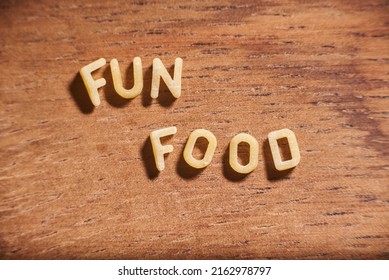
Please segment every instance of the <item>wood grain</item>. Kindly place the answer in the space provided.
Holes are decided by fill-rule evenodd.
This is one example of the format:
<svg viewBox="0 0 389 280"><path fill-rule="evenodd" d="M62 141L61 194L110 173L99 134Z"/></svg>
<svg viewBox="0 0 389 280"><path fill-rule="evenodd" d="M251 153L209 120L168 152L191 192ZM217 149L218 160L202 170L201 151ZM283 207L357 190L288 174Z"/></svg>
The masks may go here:
<svg viewBox="0 0 389 280"><path fill-rule="evenodd" d="M0 259L289 259L389 259L389 254L389 62L389 6L387 1L149 1L5 1L0 3L0 95ZM135 56L142 57L145 86L142 96L126 101L114 92L108 63L94 78L104 77L108 84L100 90L102 104L93 109L78 72L81 67L101 57L118 59L128 88L132 84L132 61ZM283 128L292 129L298 138L302 160L293 171L279 173L274 171L269 153L267 133ZM253 135L260 143L260 161L256 170L247 176L234 175L227 163L229 140L241 131ZM217 136L218 144L212 164L202 171L191 170L182 159L182 150L191 131L198 128L208 129ZM151 64L154 57L159 57L171 71L176 56L184 59L181 99L173 100L165 86L158 100L150 100ZM166 170L156 173L148 136L151 131L173 125L178 128L177 134L164 142L173 144L175 149L166 159ZM200 154L205 145L199 145L196 152Z"/></svg>

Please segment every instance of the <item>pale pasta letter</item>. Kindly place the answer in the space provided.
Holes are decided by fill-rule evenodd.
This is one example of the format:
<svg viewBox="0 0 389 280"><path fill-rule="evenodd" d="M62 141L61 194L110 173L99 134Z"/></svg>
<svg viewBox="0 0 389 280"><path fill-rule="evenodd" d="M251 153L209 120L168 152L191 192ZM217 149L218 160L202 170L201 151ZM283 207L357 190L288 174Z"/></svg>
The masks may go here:
<svg viewBox="0 0 389 280"><path fill-rule="evenodd" d="M259 146L257 140L252 136L245 133L241 133L235 136L234 136L230 143L229 150L229 162L232 169L239 173L246 174L252 172L256 168L258 164L258 160ZM250 151L249 162L245 165L241 165L238 161L238 147L241 142L245 142L245 143L249 144L250 148L249 153Z"/></svg>
<svg viewBox="0 0 389 280"><path fill-rule="evenodd" d="M143 79L142 66L142 62L140 57L135 57L133 60L134 86L130 89L124 89L121 74L119 66L117 59L112 59L110 63L111 71L115 90L122 98L130 99L134 98L140 94L143 88Z"/></svg>
<svg viewBox="0 0 389 280"><path fill-rule="evenodd" d="M269 133L268 138L273 159L274 163L276 169L280 171L286 170L297 166L300 161L300 153L296 137L293 131L289 129L283 129L275 131ZM283 161L281 155L279 147L277 140L281 139L283 138L287 138L289 147L291 154L291 159Z"/></svg>
<svg viewBox="0 0 389 280"><path fill-rule="evenodd" d="M98 89L106 84L106 80L103 78L97 79L99 80L94 80L91 74L94 70L95 71L100 68L106 64L106 60L103 58L101 58L81 68L80 73L86 87L89 96L94 106L98 106L100 103L100 99L98 93Z"/></svg>
<svg viewBox="0 0 389 280"><path fill-rule="evenodd" d="M189 137L185 147L183 155L186 162L191 166L198 169L203 168L209 165L212 160L217 144L216 138L210 131L203 129L197 129L192 132ZM196 142L199 137L204 137L208 142L208 146L203 158L199 160L193 157L193 150Z"/></svg>
<svg viewBox="0 0 389 280"><path fill-rule="evenodd" d="M171 145L162 145L161 142L160 138L171 135L173 135L177 132L177 128L173 126L171 127L164 128L151 132L150 137L151 142L153 150L156 166L159 171L160 171L164 170L165 166L164 158L164 154L173 152L173 146Z"/></svg>
<svg viewBox="0 0 389 280"><path fill-rule="evenodd" d="M158 57L153 60L152 80L151 93L151 97L155 99L158 97L159 93L160 82L160 78L162 78L174 97L178 99L181 95L181 83L182 67L183 61L180 57L175 59L174 74L174 78L172 79L162 62Z"/></svg>

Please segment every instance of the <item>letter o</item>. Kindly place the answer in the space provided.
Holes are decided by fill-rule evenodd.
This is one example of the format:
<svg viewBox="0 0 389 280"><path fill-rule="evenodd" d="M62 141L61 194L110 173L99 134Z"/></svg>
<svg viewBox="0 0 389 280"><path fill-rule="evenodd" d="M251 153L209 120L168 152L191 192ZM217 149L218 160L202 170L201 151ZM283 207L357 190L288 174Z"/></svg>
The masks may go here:
<svg viewBox="0 0 389 280"><path fill-rule="evenodd" d="M217 141L215 136L210 131L203 129L195 129L190 135L187 141L186 145L184 149L183 156L185 160L191 167L199 169L208 166L211 162L217 145ZM207 139L208 143L207 149L204 155L203 159L199 160L193 157L193 150L196 142L199 137L203 137Z"/></svg>
<svg viewBox="0 0 389 280"><path fill-rule="evenodd" d="M253 171L257 167L258 163L258 159L259 145L256 139L252 136L245 133L241 133L235 136L234 136L230 143L229 152L229 162L231 167L238 173L247 174ZM238 146L241 142L245 142L249 144L250 148L250 152L249 163L243 166L238 161Z"/></svg>

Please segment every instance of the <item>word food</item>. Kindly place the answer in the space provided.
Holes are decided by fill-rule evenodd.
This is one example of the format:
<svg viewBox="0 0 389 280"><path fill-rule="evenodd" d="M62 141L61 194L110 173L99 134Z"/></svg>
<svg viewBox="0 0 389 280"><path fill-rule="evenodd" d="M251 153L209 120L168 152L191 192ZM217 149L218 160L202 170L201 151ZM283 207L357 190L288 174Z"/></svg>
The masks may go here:
<svg viewBox="0 0 389 280"><path fill-rule="evenodd" d="M298 145L294 132L288 129L282 129L268 133L268 138L275 168L280 171L286 170L297 166L300 161L300 154ZM213 133L204 129L195 129L190 135L184 148L183 157L187 164L194 168L198 169L206 167L211 163L217 144L217 140ZM258 159L259 145L256 139L251 135L244 133L240 133L233 137L229 146L229 163L232 169L239 173L246 174L251 172L258 166ZM154 155L156 167L160 171L164 170L165 166L164 155L173 151L173 145L162 145L160 139L166 136L173 135L178 131L174 125L170 127L164 128L151 132L150 137ZM209 143L202 159L196 159L193 155L193 150L196 142L200 137L204 137ZM238 145L243 142L247 143L250 148L249 162L245 165L238 163ZM283 161L277 140L286 138L288 143L291 154L291 159Z"/></svg>

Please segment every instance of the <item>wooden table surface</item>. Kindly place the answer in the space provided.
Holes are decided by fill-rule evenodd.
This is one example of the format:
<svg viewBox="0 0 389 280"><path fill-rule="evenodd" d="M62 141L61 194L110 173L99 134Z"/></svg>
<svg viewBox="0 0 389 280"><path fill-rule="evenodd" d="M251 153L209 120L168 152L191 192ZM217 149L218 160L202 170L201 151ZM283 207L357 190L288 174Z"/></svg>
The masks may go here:
<svg viewBox="0 0 389 280"><path fill-rule="evenodd" d="M389 5L387 1L234 1L78 1L7 1L1 1L0 34L0 258L5 259L293 259L389 259ZM283 128L294 130L300 147L301 161L291 172L275 172L269 152L267 133ZM233 136L241 132L252 134L260 143L259 166L248 176L237 176L228 165L228 145ZM219 142L212 162L205 170L197 171L188 166L182 158L182 152L190 132L198 128L210 129ZM182 96L175 101L164 86L157 101L150 98L152 60L157 56L171 72L175 57L183 58ZM143 94L132 100L121 99L114 91L109 64L110 59L118 58L127 89L132 86L132 60L136 55L142 58L145 84ZM174 151L166 157L166 169L157 174L148 137L151 131L176 125L178 132L162 143L174 145ZM100 90L101 105L93 108L79 74L80 68L101 57L107 60L107 65L93 74L95 79L104 77L108 84ZM199 156L205 147L200 143L194 152Z"/></svg>

